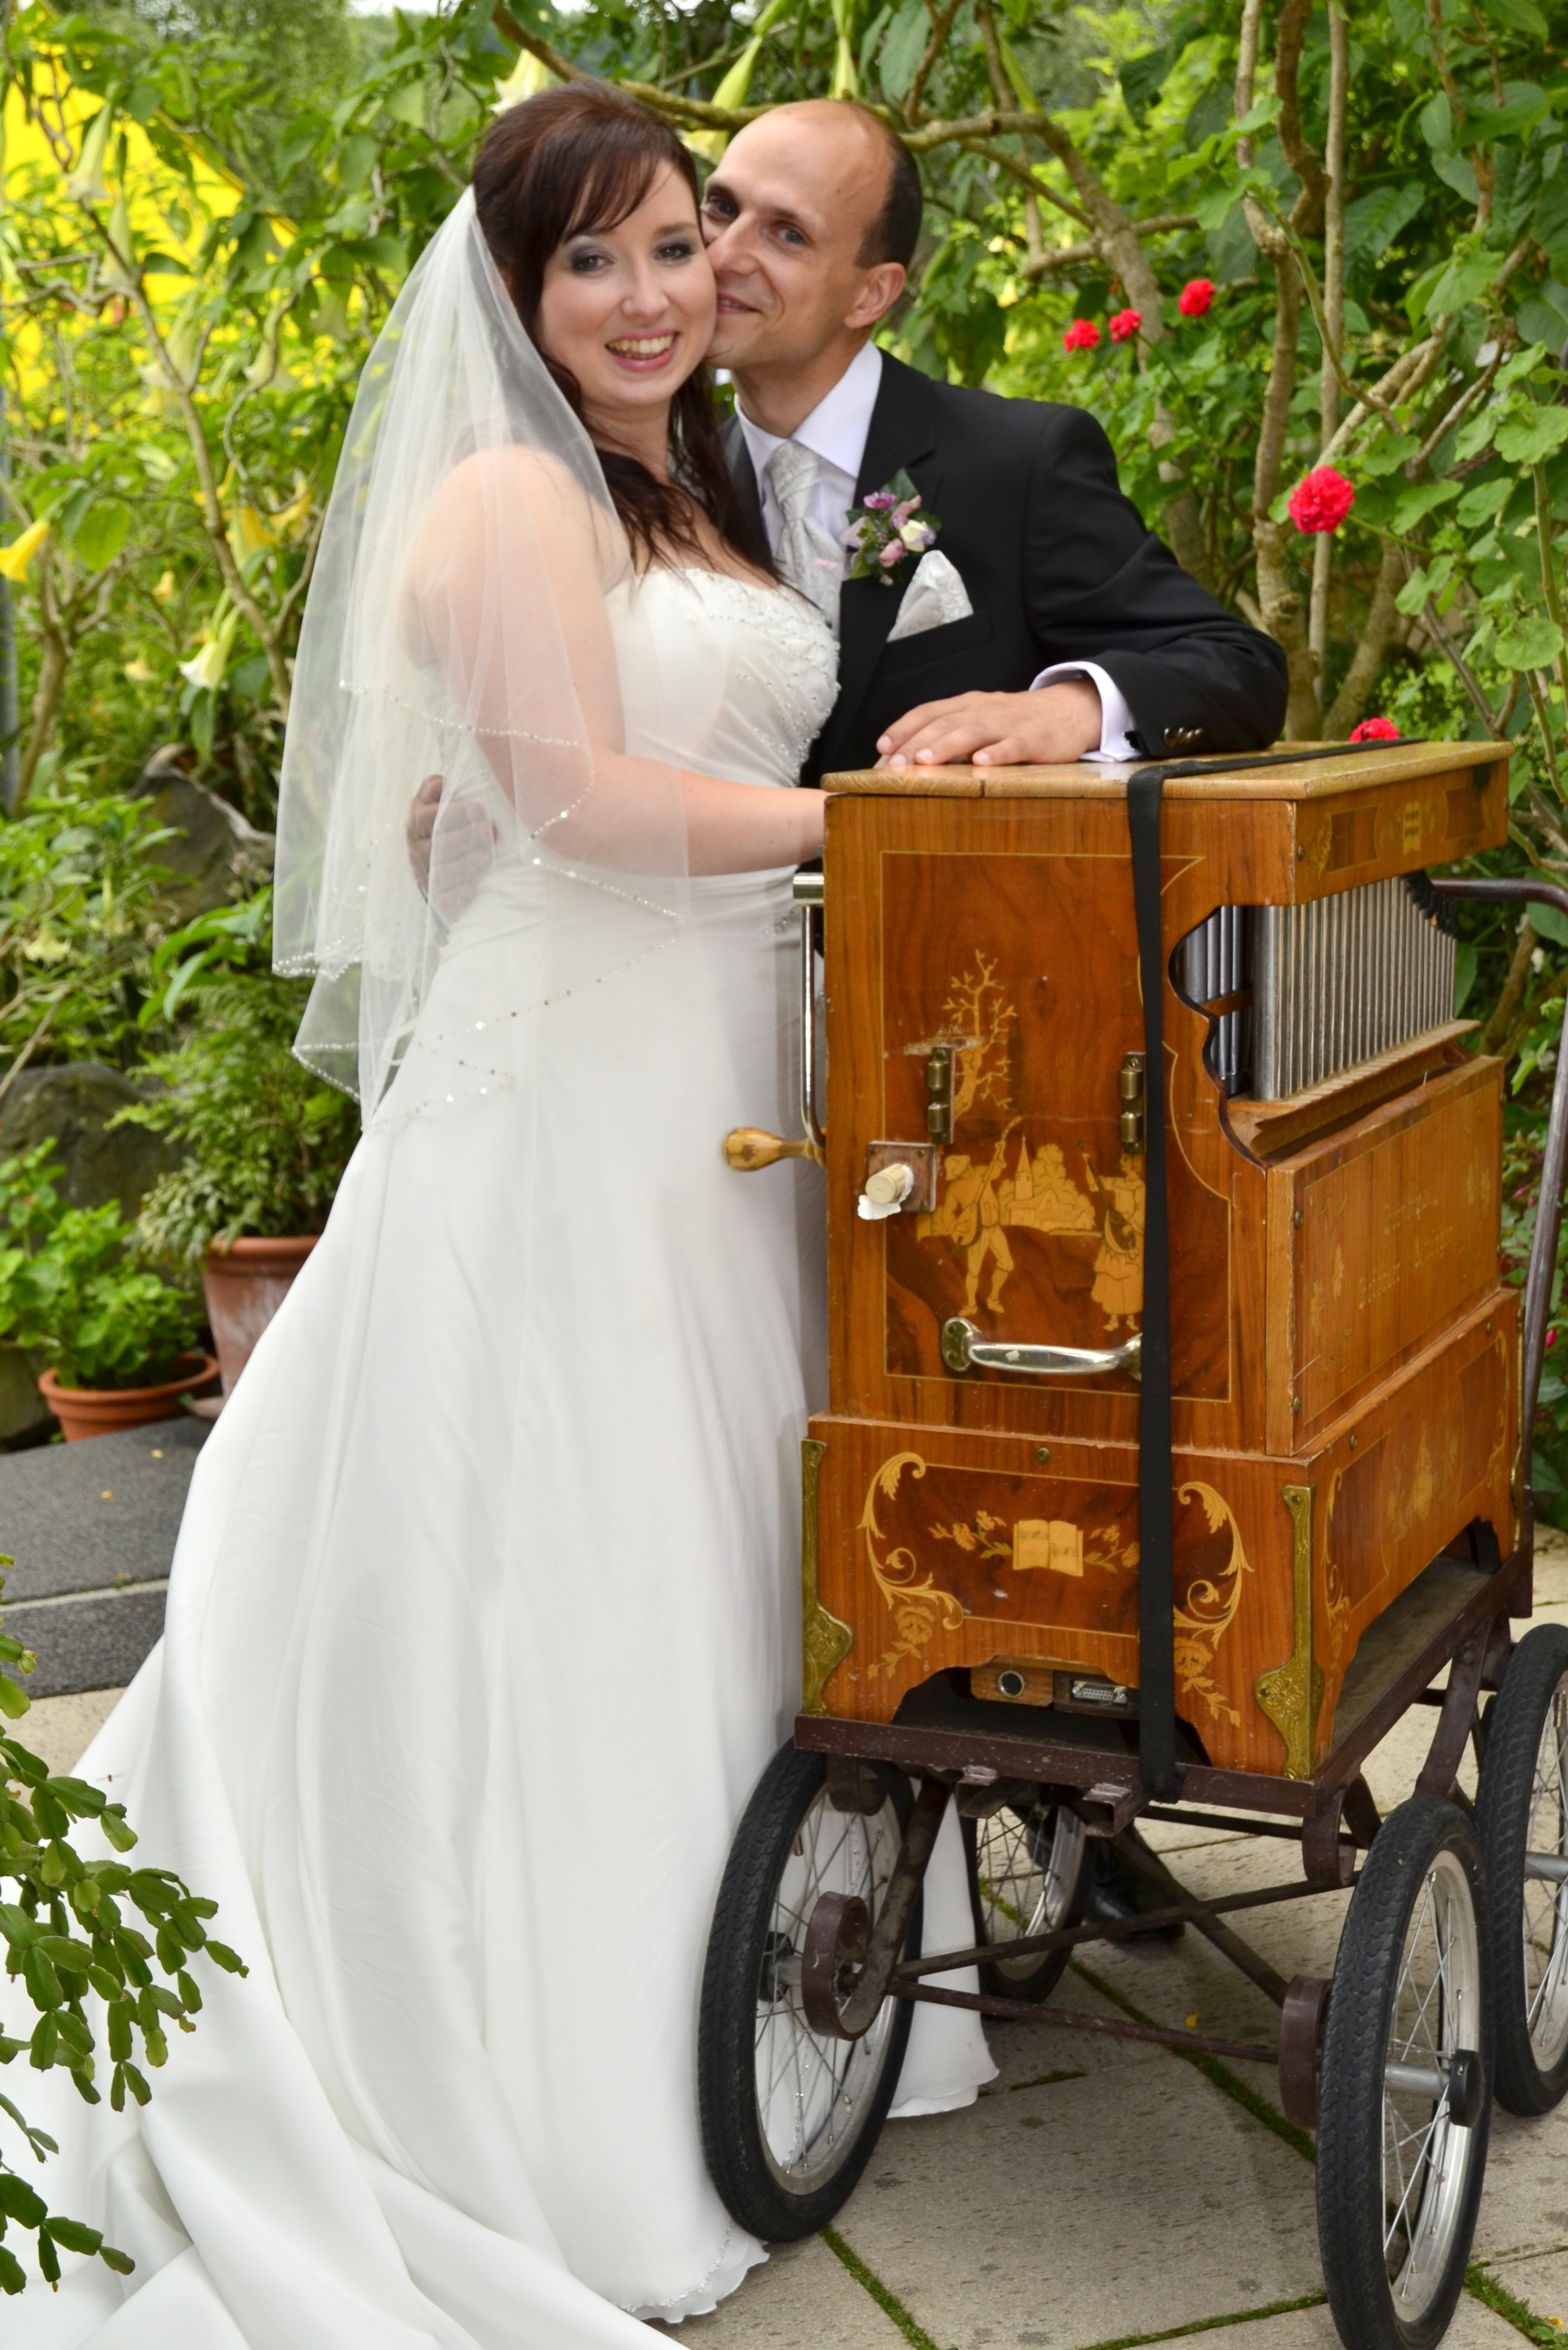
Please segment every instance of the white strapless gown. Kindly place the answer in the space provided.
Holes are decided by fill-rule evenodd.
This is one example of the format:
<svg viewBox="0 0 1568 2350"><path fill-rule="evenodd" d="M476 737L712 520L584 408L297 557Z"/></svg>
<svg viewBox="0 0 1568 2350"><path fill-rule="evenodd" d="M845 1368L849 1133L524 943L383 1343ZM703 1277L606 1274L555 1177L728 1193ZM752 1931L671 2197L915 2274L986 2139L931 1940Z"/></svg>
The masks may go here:
<svg viewBox="0 0 1568 2350"><path fill-rule="evenodd" d="M825 1367L821 1177L797 1164L738 1178L717 1148L737 1124L792 1130L795 935L787 873L701 881L675 944L543 1015L532 1117L515 1092L372 1122L347 1173L327 1228L199 1459L171 1580L165 1636L79 1768L125 1801L145 1856L220 1902L216 1930L250 1962L244 1981L202 1969L206 2006L138 2112L83 2107L60 2072L6 2084L62 2146L47 2181L53 2206L98 2225L138 2262L130 2280L77 2261L55 2296L36 2282L5 2310L7 2344L155 2350L637 2350L644 2317L709 2310L763 2253L731 2223L703 2168L694 2086L695 2012L711 1909L736 1818L798 1704L798 1441ZM685 738L629 746L763 786L790 785L835 691L832 639L798 599L697 573L647 582L622 680L635 736L638 661L657 660L659 695ZM919 2009L901 2094L915 2111L963 2103L992 2071L975 2017ZM500 890L459 922L431 1000L446 1021L483 999L486 954L526 933L530 910ZM934 1948L971 1938L955 1835L927 1900ZM517 1232L528 1222L535 1257L524 1281Z"/></svg>

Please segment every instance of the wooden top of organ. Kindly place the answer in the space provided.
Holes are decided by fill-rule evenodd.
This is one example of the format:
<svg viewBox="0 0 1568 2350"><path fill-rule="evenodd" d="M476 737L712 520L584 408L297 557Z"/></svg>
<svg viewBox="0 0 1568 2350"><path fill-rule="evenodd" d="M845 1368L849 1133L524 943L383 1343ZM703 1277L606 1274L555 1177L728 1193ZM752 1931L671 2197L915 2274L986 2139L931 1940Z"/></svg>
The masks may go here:
<svg viewBox="0 0 1568 2350"><path fill-rule="evenodd" d="M1499 1285L1501 1066L1466 1048L1472 1024L1453 1017L1455 939L1422 875L1506 839L1507 755L1491 743L1407 745L1167 779L1161 844L1175 1470L1188 1571L1178 1591L1179 1710L1213 1760L1300 1774L1321 1757L1361 1632L1473 1517L1489 1516L1511 1545L1514 1295ZM1109 1352L1138 1331L1142 1301L1144 1037L1123 770L1080 766L886 772L829 777L826 861L830 1410L811 1430L820 1471L817 1607L837 1628L808 1670L807 1706L882 1721L931 1673L967 1667L992 1696L1003 1666L1039 1700L1065 1671L1136 1690L1137 1383L1128 1369L1035 1378L944 1359L944 1333L963 1323L986 1342Z"/></svg>

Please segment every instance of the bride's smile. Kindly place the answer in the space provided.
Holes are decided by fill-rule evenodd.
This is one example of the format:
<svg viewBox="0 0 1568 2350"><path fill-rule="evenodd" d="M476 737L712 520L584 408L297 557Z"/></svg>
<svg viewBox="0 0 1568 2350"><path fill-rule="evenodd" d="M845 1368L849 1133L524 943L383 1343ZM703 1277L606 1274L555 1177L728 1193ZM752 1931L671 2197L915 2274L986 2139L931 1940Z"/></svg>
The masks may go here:
<svg viewBox="0 0 1568 2350"><path fill-rule="evenodd" d="M665 425L670 400L700 365L712 338L716 296L692 198L681 175L668 168L661 172L635 209L611 228L587 226L566 235L545 265L536 324L537 339L550 359L569 371L579 387L585 418L595 439L662 465Z"/></svg>

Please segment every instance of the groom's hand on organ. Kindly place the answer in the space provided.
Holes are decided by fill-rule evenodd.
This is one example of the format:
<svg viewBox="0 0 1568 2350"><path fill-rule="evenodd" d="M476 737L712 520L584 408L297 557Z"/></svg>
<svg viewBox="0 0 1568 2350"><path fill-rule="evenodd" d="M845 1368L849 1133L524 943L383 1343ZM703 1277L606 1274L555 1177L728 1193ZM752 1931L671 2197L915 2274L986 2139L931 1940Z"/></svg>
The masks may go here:
<svg viewBox="0 0 1568 2350"><path fill-rule="evenodd" d="M971 692L919 706L903 716L878 739L878 765L893 768L966 763L992 765L1072 764L1101 744L1102 712L1098 689L1087 680L1071 680L1021 692Z"/></svg>
<svg viewBox="0 0 1568 2350"><path fill-rule="evenodd" d="M421 894L441 920L451 923L468 907L493 860L497 829L483 809L468 801L441 812L445 778L434 774L424 778L410 805L405 828L410 864Z"/></svg>

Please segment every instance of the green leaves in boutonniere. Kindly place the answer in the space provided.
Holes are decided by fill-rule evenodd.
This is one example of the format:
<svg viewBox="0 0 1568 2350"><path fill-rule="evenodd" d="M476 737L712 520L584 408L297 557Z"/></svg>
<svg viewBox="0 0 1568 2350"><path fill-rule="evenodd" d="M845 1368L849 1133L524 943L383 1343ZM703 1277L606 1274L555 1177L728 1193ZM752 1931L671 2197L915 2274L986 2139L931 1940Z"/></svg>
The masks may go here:
<svg viewBox="0 0 1568 2350"><path fill-rule="evenodd" d="M908 473L900 469L882 490L870 494L863 500L863 511L845 533L845 543L851 554L849 579L876 578L892 587L896 571L910 554L919 556L934 545L940 525L938 518L922 511L922 501Z"/></svg>

